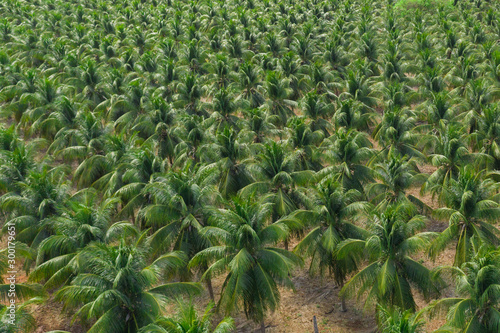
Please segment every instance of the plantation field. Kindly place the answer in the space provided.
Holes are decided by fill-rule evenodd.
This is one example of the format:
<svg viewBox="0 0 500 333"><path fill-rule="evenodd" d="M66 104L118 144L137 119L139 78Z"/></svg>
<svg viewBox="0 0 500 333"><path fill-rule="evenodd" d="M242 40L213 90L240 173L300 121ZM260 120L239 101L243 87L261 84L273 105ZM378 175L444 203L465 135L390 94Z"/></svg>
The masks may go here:
<svg viewBox="0 0 500 333"><path fill-rule="evenodd" d="M178 0L5 0L0 4L0 332L205 333L244 332L292 333L315 332L313 316L319 332L382 332L386 333L459 332L499 333L500 325L500 2L492 0Z"/></svg>

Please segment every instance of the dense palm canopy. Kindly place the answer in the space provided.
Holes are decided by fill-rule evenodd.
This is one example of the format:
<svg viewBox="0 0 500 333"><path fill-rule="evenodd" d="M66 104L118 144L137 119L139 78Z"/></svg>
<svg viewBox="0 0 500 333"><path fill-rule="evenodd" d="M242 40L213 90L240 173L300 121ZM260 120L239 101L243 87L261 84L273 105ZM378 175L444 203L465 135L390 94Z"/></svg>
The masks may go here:
<svg viewBox="0 0 500 333"><path fill-rule="evenodd" d="M0 266L2 302L8 301L7 272L13 264L23 282L17 284L19 331L32 330L40 323L30 304L44 307L56 297L65 303L64 316L90 331L109 332L220 332L251 329L240 314L260 325L261 332L281 318L292 329L307 331L306 324L277 310L286 301L282 287L302 288L300 271L302 262L311 274L320 273L331 295L339 296L344 310L348 296L367 297L366 305L380 303L365 315L382 331L415 332L428 330L419 312L443 282L457 284L456 296L471 301L450 308L444 330L498 331L495 276L500 216L500 26L498 1L398 0L227 0L133 0L11 0L0 2L0 224L3 233ZM182 313L176 317L169 304L178 292L202 292L199 298L176 300ZM453 277L436 273L432 281L430 269L449 257ZM16 263L9 262L8 245L15 237ZM341 330L325 316L322 330ZM195 311L211 302L217 305L200 317ZM223 312L236 317L218 322ZM2 306L1 326L7 312Z"/></svg>

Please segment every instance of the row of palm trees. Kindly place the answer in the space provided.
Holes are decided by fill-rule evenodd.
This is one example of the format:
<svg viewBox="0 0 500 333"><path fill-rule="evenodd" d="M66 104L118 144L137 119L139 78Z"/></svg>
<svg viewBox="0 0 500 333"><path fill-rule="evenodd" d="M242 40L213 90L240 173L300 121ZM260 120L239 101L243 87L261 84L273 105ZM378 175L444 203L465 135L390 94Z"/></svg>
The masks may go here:
<svg viewBox="0 0 500 333"><path fill-rule="evenodd" d="M193 297L206 288L218 312L228 315L242 311L265 332L266 317L280 306L280 286L292 287L295 269L307 263L310 273L329 276L340 289L341 309L346 310L345 298L356 296L367 306L377 304L377 322L381 331L408 332L421 329L423 315L448 312L443 330L497 332L500 322L497 292L499 230L494 225L500 218L498 170L500 165L499 46L498 4L460 2L457 7L439 4L407 13L391 1L255 1L237 2L156 0L150 2L40 1L10 1L2 6L0 65L0 114L6 122L0 130L0 221L16 226L17 247L30 282L16 285L17 296L27 301L18 310L19 327L28 331L35 325L27 309L51 292L88 332L141 332L230 331L235 325L229 317L211 326L209 310L199 318L192 306L181 303L182 315L179 319L164 313L168 300L182 295ZM449 246L455 246L453 267L432 269L414 255L421 252L434 259ZM456 278L457 298L439 298L443 285L451 280L447 273ZM415 293L436 301L416 314ZM449 222L442 232L428 232L435 219ZM415 187L435 199L431 203L414 194ZM221 275L223 281L219 296L211 282ZM421 172L424 164L433 164L431 175ZM6 300L8 285L0 286L0 294Z"/></svg>

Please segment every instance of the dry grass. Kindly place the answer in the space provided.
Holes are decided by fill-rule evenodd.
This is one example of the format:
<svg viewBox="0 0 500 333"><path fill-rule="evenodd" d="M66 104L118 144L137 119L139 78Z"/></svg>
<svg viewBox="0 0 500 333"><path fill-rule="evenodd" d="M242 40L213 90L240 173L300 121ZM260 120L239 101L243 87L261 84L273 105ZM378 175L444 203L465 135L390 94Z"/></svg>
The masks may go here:
<svg viewBox="0 0 500 333"><path fill-rule="evenodd" d="M85 331L80 325L76 323L72 326L72 315L63 311L62 303L57 301L52 296L43 304L32 307L32 313L37 323L37 328L34 333L42 333L54 330L63 330L75 333L84 333Z"/></svg>
<svg viewBox="0 0 500 333"><path fill-rule="evenodd" d="M295 286L295 290L281 288L281 304L279 309L266 320L267 332L272 333L294 333L313 332L313 316L316 316L320 332L337 332L341 333L356 332L363 333L371 332L375 326L373 313L363 313L360 306L353 301L347 300L348 312L340 312L340 300L338 296L339 289L335 287L334 283L330 278L311 277L305 267L296 271L292 279ZM241 311L233 316L237 325L236 333L250 333L258 330L258 325L246 319ZM204 292L195 302L197 308L201 311L210 301L208 292ZM219 298L224 277L218 277L212 281L216 300ZM171 304L166 310L170 314L175 313L175 304Z"/></svg>

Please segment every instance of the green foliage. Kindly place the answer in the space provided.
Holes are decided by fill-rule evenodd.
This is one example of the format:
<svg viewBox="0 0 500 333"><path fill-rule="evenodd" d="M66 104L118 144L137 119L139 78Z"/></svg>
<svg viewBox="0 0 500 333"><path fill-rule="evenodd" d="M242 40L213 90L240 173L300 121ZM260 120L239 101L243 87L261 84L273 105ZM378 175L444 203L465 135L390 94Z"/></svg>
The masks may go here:
<svg viewBox="0 0 500 333"><path fill-rule="evenodd" d="M268 316L277 311L282 301L281 287L293 287L297 267L307 258L310 273L323 275L333 293L339 293L342 311L349 296L357 296L374 306L380 331L411 332L422 330L420 313L415 314L417 292L427 300L438 297L442 281L451 282L445 271L453 271L462 305L453 305L454 299L438 299L449 312L444 330L498 332L495 276L500 214L500 45L499 2L490 0L242 0L110 0L0 0L0 226L7 245L15 239L17 271L22 264L29 280L15 286L19 302L19 331L31 329L34 323L27 310L32 298L55 294L84 329L97 332L182 331L224 332L235 329L231 319L211 323L222 314L243 312L265 332ZM179 300L180 316L168 312L167 302L179 293L202 293L201 281L215 305L199 316L192 305ZM1 296L5 302L10 288L4 275L11 268L7 249L0 249ZM453 251L453 268L429 272L444 250ZM223 280L222 291L212 280L220 275Z"/></svg>
<svg viewBox="0 0 500 333"><path fill-rule="evenodd" d="M412 12L417 10L426 11L431 11L439 7L447 6L451 6L453 4L453 0L397 0L394 8L408 15Z"/></svg>
<svg viewBox="0 0 500 333"><path fill-rule="evenodd" d="M141 328L140 333L156 332L157 333L184 333L188 332L197 333L225 333L232 332L235 328L234 320L230 317L226 317L216 325L211 322L211 320L214 315L212 303L208 305L202 316L197 313L192 303L187 304L180 301L178 302L179 310L176 318L158 318L155 323ZM213 325L216 327L212 329Z"/></svg>

